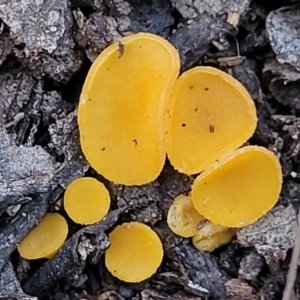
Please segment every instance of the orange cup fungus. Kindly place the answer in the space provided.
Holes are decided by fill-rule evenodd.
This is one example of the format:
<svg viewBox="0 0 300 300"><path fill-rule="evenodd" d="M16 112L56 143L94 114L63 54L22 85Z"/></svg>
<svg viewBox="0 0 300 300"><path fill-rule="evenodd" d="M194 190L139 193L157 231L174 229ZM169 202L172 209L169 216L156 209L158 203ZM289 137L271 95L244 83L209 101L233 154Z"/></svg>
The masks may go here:
<svg viewBox="0 0 300 300"><path fill-rule="evenodd" d="M235 229L226 227L219 225L217 225L207 220L200 226L200 227L195 235L194 235L192 240L194 247L201 251L206 251L211 252L220 247L230 242L235 234Z"/></svg>
<svg viewBox="0 0 300 300"><path fill-rule="evenodd" d="M175 83L172 93L168 111L169 115L167 129L167 153L171 163L178 171L187 174L195 174L202 171L217 159L242 145L254 132L257 122L256 111L254 103L246 89L235 79L226 73L215 68L209 67L196 67L182 74Z"/></svg>
<svg viewBox="0 0 300 300"><path fill-rule="evenodd" d="M168 212L167 222L170 229L175 233L180 236L185 237L193 237L192 241L195 247L196 248L201 251L208 251L210 252L230 242L235 234L235 229L217 225L211 222L198 213L194 207L190 196L180 195L175 198Z"/></svg>
<svg viewBox="0 0 300 300"><path fill-rule="evenodd" d="M66 239L68 232L68 226L66 220L60 214L54 213L47 213L41 220L39 224L28 234L18 246L18 250L21 256L22 257L29 260L44 258L51 258L57 253L64 243Z"/></svg>
<svg viewBox="0 0 300 300"><path fill-rule="evenodd" d="M178 235L182 237L190 237L194 236L197 232L197 226L200 222L204 220L204 217L198 213L194 207L192 202L189 196L179 195L175 199L168 211L167 220L168 225L171 230Z"/></svg>
<svg viewBox="0 0 300 300"><path fill-rule="evenodd" d="M67 213L72 220L76 223L87 225L93 224L97 222L101 221L108 212L110 205L110 196L108 191L102 183L93 178L89 177L85 177L74 180L67 188L65 192L64 199L64 207Z"/></svg>
<svg viewBox="0 0 300 300"><path fill-rule="evenodd" d="M164 164L166 154L165 137L167 104L171 91L179 72L180 64L178 52L168 41L156 35L147 33L139 33L122 38L119 43L115 43L105 49L94 62L86 78L80 98L78 117L81 147L87 160L96 171L111 181L116 183L130 185L139 185L148 183L156 178L161 171Z"/></svg>
<svg viewBox="0 0 300 300"><path fill-rule="evenodd" d="M278 158L270 151L262 147L254 146L247 146L231 152L208 167L204 172L199 175L193 184L191 194L192 199L194 206L198 212L213 223L229 227L241 227L253 223L261 217L273 207L277 201L281 190L282 180L282 173L280 164Z"/></svg>
<svg viewBox="0 0 300 300"><path fill-rule="evenodd" d="M131 222L129 223L124 223L113 230L109 236L111 243L110 248L106 251L105 262L108 269L114 276L126 282L132 282L130 283L140 282L152 276L156 272L162 261L163 253L162 243L157 235L151 228L144 224L137 222Z"/></svg>

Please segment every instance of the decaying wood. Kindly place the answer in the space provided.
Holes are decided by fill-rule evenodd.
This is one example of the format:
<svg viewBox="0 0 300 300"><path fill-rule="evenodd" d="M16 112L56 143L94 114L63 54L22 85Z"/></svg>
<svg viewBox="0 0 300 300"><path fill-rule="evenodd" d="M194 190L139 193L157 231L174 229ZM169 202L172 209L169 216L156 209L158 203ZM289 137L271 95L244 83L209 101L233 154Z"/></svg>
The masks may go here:
<svg viewBox="0 0 300 300"><path fill-rule="evenodd" d="M0 230L0 238L1 242L0 247L0 270L2 270L9 261L11 255L18 245L24 238L29 232L40 220L44 216L48 210L51 204L55 203L62 194L62 188L58 188L52 192L48 192L42 193L29 203L24 205L18 212L14 219L8 224Z"/></svg>
<svg viewBox="0 0 300 300"><path fill-rule="evenodd" d="M69 1L65 0L61 1L60 0L49 2L44 0L38 1L30 1L18 0L13 2L5 1L0 4L0 17L10 29L10 36L15 45L13 52L20 61L27 66L36 77L49 76L55 80L60 81L68 81L75 72L80 68L83 58L81 52L75 49L75 44L72 38L73 22L71 12L69 8Z"/></svg>
<svg viewBox="0 0 300 300"><path fill-rule="evenodd" d="M27 280L23 285L24 291L31 295L36 295L40 296L57 282L71 273L75 272L79 269L83 269L88 260L94 264L96 264L101 256L110 245L108 238L105 232L116 223L123 209L119 209L111 212L101 221L94 225L85 227L78 231L69 238L57 254L53 258L48 261Z"/></svg>
<svg viewBox="0 0 300 300"><path fill-rule="evenodd" d="M300 289L299 278L294 282L297 263L296 212L299 208L300 183L300 123L299 119L300 41L299 4L281 7L278 1L274 3L254 0L178 0L163 1L157 0L71 0L39 1L17 0L0 3L0 238L0 299L37 299L25 294L22 288L31 294L40 296L44 294L52 300L73 299L103 300L107 298L118 299L224 299L255 299L276 300L281 298L284 284L288 278L284 298L295 287L296 292ZM282 194L274 210L254 224L238 231L238 240L212 253L198 252L187 239L179 238L170 231L164 221L169 207L176 196L190 191L194 177L178 173L167 162L162 173L156 181L141 187L126 187L112 184L91 170L80 149L76 107L79 99L72 97L74 89L79 93L90 64L104 48L125 36L139 31L155 33L168 39L180 52L182 71L198 65L215 66L231 74L245 86L255 101L259 120L257 130L249 142L270 148L280 158L284 177ZM26 262L26 272L15 263L17 245L57 201L56 209L61 210L61 196L68 183L86 174L96 177L109 188L113 207L122 209L111 213L104 222L80 229L70 221L70 237L59 253L49 261ZM125 284L112 277L105 268L102 256L110 244L105 232L116 223L120 214L120 220L136 220L149 223L159 234L163 243L166 258L155 276L139 285ZM291 249L295 244L291 266L287 277ZM78 83L74 78L79 74Z"/></svg>
<svg viewBox="0 0 300 300"><path fill-rule="evenodd" d="M259 254L264 256L268 264L270 264L282 260L286 257L286 253L288 249L293 248L295 242L296 232L296 214L294 208L290 205L286 207L277 206L255 223L237 230L237 238L238 242L247 247L254 246Z"/></svg>
<svg viewBox="0 0 300 300"><path fill-rule="evenodd" d="M299 262L300 250L300 211L298 214L297 221L297 225L296 238L295 245L293 251L289 269L286 281L286 283L284 291L282 300L287 300L296 299L296 297L293 288L294 290L294 286L296 279L298 266Z"/></svg>
<svg viewBox="0 0 300 300"><path fill-rule="evenodd" d="M13 137L9 136L4 128L0 129L0 138L1 142L0 149L0 197L5 199L6 196L18 196L26 194L31 194L39 192L44 192L48 190L48 186L54 174L54 164L53 159L50 154L45 151L42 147L38 146L32 147L16 146ZM2 207L6 204L0 202L0 207Z"/></svg>
<svg viewBox="0 0 300 300"><path fill-rule="evenodd" d="M174 6L182 15L186 19L196 19L200 15L204 13L208 13L208 14L213 16L226 14L231 15L235 13L239 16L244 13L245 10L249 7L250 1L248 0L229 0L225 1L219 0L177 0L170 0Z"/></svg>
<svg viewBox="0 0 300 300"><path fill-rule="evenodd" d="M249 281L254 280L258 275L261 271L263 266L264 266L264 261L263 256L259 254L253 249L241 259L240 264L239 273L239 277Z"/></svg>
<svg viewBox="0 0 300 300"><path fill-rule="evenodd" d="M27 295L23 292L19 281L16 275L12 265L9 261L4 267L1 272L0 275L0 299L23 300L38 300L38 298Z"/></svg>
<svg viewBox="0 0 300 300"><path fill-rule="evenodd" d="M121 185L117 185L112 183L108 183L108 187L111 193L111 198L116 200L117 207L121 208L126 206L128 214L132 220L137 221L144 223L149 223L153 225L158 221L162 219L162 212L160 208L162 198L159 192L159 183L155 181L146 185L138 186L133 186L133 187Z"/></svg>
<svg viewBox="0 0 300 300"><path fill-rule="evenodd" d="M165 223L163 223L156 229L160 237L164 242L164 246L165 254L173 260L180 266L179 270L184 283L183 287L194 294L201 296L211 296L217 299L221 299L226 297L225 283L230 279L230 276L218 266L216 258L211 253L199 251L186 239L179 238L169 229ZM175 282L179 282L175 278Z"/></svg>
<svg viewBox="0 0 300 300"><path fill-rule="evenodd" d="M300 54L300 22L298 17L300 12L300 5L298 4L293 6L283 7L277 10L272 11L268 16L266 20L266 31L268 35L272 48L276 55L277 59L280 63L286 63L290 65L300 71L300 64L299 60Z"/></svg>

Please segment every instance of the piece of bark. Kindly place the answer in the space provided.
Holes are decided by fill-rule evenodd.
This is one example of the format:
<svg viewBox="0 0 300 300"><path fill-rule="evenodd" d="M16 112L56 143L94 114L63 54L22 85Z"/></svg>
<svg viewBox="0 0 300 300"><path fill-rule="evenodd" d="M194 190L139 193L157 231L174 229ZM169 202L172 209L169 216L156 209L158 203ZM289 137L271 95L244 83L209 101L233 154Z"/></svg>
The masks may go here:
<svg viewBox="0 0 300 300"><path fill-rule="evenodd" d="M254 292L252 287L245 282L243 282L239 279L231 279L225 283L228 298L234 300L242 300L240 299L247 300L252 300L256 299L259 300L259 298L254 296L253 292Z"/></svg>
<svg viewBox="0 0 300 300"><path fill-rule="evenodd" d="M254 249L248 253L242 258L240 262L239 275L240 277L249 281L256 279L262 268L264 264L264 260L262 256L263 255L258 254Z"/></svg>
<svg viewBox="0 0 300 300"><path fill-rule="evenodd" d="M282 270L279 267L276 273L275 271L275 274L268 274L268 275L263 281L263 285L260 290L259 293L261 295L259 299L261 299L262 296L264 300L275 300L282 299L283 289L283 287L286 281L287 276L287 272ZM292 298L288 300L297 300Z"/></svg>
<svg viewBox="0 0 300 300"><path fill-rule="evenodd" d="M271 12L268 16L266 20L266 30L270 43L278 61L283 64L288 64L295 68L296 70L300 71L300 21L299 17L300 11L300 5L297 4L292 6L286 7L282 7L279 9Z"/></svg>
<svg viewBox="0 0 300 300"><path fill-rule="evenodd" d="M105 1L107 7L100 7L94 12L87 17L83 14L81 10L75 10L73 14L78 26L76 37L76 41L84 50L88 58L93 62L100 53L109 45L119 40L126 35L139 32L150 32L165 37L169 35L170 29L174 22L172 15L172 6L166 1L153 0L149 1L134 0L129 2L122 0Z"/></svg>
<svg viewBox="0 0 300 300"><path fill-rule="evenodd" d="M79 10L74 11L73 14L78 26L77 32L75 38L79 46L83 48L89 60L93 62L99 54L101 52L109 45L116 41L121 39L122 34L120 33L130 31L131 23L130 19L128 15L130 11L130 7L126 13L126 15L122 15L116 18L110 15L105 15L101 12L96 12L90 15L89 18L86 18L83 13Z"/></svg>
<svg viewBox="0 0 300 300"><path fill-rule="evenodd" d="M38 298L27 295L23 292L21 286L13 268L12 264L10 262L6 263L0 274L0 299L13 300L38 300Z"/></svg>
<svg viewBox="0 0 300 300"><path fill-rule="evenodd" d="M221 0L170 0L173 5L181 14L185 19L195 19L204 13L208 13L208 14L213 16L225 14L231 15L232 14L237 14L236 18L239 18L240 15L246 11L250 4L250 0L225 0L227 1Z"/></svg>
<svg viewBox="0 0 300 300"><path fill-rule="evenodd" d="M186 275L184 271L185 276L181 276L173 272L164 272L166 273L155 274L155 279L157 278L166 284L168 284L169 290L170 288L169 294L173 293L175 288L176 291L179 288L173 287L173 292L172 289L172 285L179 285L186 291L197 296L206 297L209 295L209 290L196 283L195 283L191 280ZM181 270L183 270L183 267L181 267Z"/></svg>
<svg viewBox="0 0 300 300"><path fill-rule="evenodd" d="M95 12L96 10L103 11L106 9L105 1L101 0L71 0L71 4L76 7L82 9L86 11L86 10L90 12Z"/></svg>
<svg viewBox="0 0 300 300"><path fill-rule="evenodd" d="M203 288L209 291L209 295L218 299L225 298L226 294L225 283L231 278L224 271L219 268L216 258L211 254L207 252L202 252L196 249L191 245L189 241L185 240L185 241L178 242L174 248L175 253L180 261L193 284L198 285Z"/></svg>
<svg viewBox="0 0 300 300"><path fill-rule="evenodd" d="M169 1L153 0L149 1L137 0L131 0L131 11L129 15L131 22L131 31L136 33L137 32L148 32L152 33L157 34L166 38L170 34L171 26L174 25L174 19L172 15L172 11L173 9Z"/></svg>
<svg viewBox="0 0 300 300"><path fill-rule="evenodd" d="M64 82L68 81L73 74L80 68L83 58L80 52L75 49L75 44L72 39L73 22L68 0L56 0L51 2L44 0L36 1L20 0L14 1L5 1L0 4L0 17L10 29L10 35L15 44L13 51L16 56L23 64L27 66L36 77L40 78L45 75L57 81Z"/></svg>
<svg viewBox="0 0 300 300"><path fill-rule="evenodd" d="M11 38L10 37L8 28L4 23L0 21L0 65L5 61L7 57L12 51L14 44Z"/></svg>
<svg viewBox="0 0 300 300"><path fill-rule="evenodd" d="M284 64L280 63L274 58L272 59L267 59L264 64L263 70L262 71L263 73L270 72L274 75L273 81L281 79L283 80L285 84L291 81L295 81L300 80L300 72L292 66L288 64Z"/></svg>
<svg viewBox="0 0 300 300"><path fill-rule="evenodd" d="M29 232L40 220L44 216L51 204L55 203L62 194L62 190L63 189L59 188L52 192L40 193L36 198L36 199L26 204L20 209L18 213L12 221L0 230L0 238L1 242L0 247L0 271L4 269L5 264L9 261L10 256L17 246L24 238Z"/></svg>
<svg viewBox="0 0 300 300"><path fill-rule="evenodd" d="M269 88L272 95L278 102L285 106L287 106L291 109L293 109L298 112L300 111L300 80L289 83L285 83L281 80L276 80L278 81L272 82L270 83Z"/></svg>
<svg viewBox="0 0 300 300"><path fill-rule="evenodd" d="M238 65L233 67L231 70L233 77L240 81L247 90L251 96L253 100L257 100L257 101L262 103L263 102L262 93L261 89L260 82L255 73L255 71L251 65L251 62L246 59L244 59L242 63Z"/></svg>
<svg viewBox="0 0 300 300"><path fill-rule="evenodd" d="M297 223L296 220L296 213L293 207L290 205L286 207L279 205L273 209L268 213L256 222L250 225L237 230L237 241L245 247L254 246L259 254L263 255L267 263L269 264L283 260L286 256L286 251L294 246Z"/></svg>
<svg viewBox="0 0 300 300"><path fill-rule="evenodd" d="M189 23L178 26L176 30L172 34L169 38L170 42L178 49L180 55L182 71L184 71L192 67L199 62L199 61L205 54L211 46L211 42L216 38L220 32L229 32L233 28L228 24L221 18L215 18L204 13L190 23Z"/></svg>
<svg viewBox="0 0 300 300"><path fill-rule="evenodd" d="M218 266L216 258L211 253L199 251L191 245L190 241L178 237L171 231L165 223L161 223L154 228L163 242L164 251L166 256L169 257L175 267L177 264L177 269L179 268L182 280L184 280L184 285L181 281L181 283L186 290L200 296L211 296L217 299L226 298L225 282L229 280L230 276ZM179 283L176 279L175 282Z"/></svg>
<svg viewBox="0 0 300 300"><path fill-rule="evenodd" d="M56 91L46 91L43 89L44 81L42 80L39 81L35 80L33 85L28 85L26 90L28 97L22 100L26 100L21 107L22 101L19 104L19 99L13 98L11 102L7 104L7 110L12 115L8 121L3 125L11 132L13 132L17 134L16 142L28 146L39 144L45 145L48 141L49 135L47 131L43 129L43 134L36 139L37 133L42 131L38 129L46 127L46 128L57 120L66 117L67 113L73 110L75 105L63 100L61 94ZM21 84L15 86L16 92L22 92L23 87Z"/></svg>
<svg viewBox="0 0 300 300"><path fill-rule="evenodd" d="M141 300L185 300L200 300L204 298L199 297L191 296L184 292L180 291L174 294L170 295L167 294L163 292L159 292L153 289L146 289L141 292Z"/></svg>
<svg viewBox="0 0 300 300"><path fill-rule="evenodd" d="M241 260L243 255L241 250L241 246L237 243L233 242L226 245L221 252L218 258L218 265L225 271L233 278L235 278L238 276L238 272L240 260Z"/></svg>
<svg viewBox="0 0 300 300"><path fill-rule="evenodd" d="M176 197L181 194L185 194L189 192L194 179L193 177L175 171L173 167L167 162L164 167L162 172L158 178L160 192L162 199L160 204L163 211L165 217L166 217L169 209L175 198Z"/></svg>
<svg viewBox="0 0 300 300"><path fill-rule="evenodd" d="M49 126L50 140L48 144L48 150L56 159L56 170L55 175L49 184L49 188L52 189L59 185L65 188L74 180L84 175L88 168L88 164L81 151L79 137L77 122L77 115L75 111L68 114L65 118L57 119L56 122Z"/></svg>
<svg viewBox="0 0 300 300"><path fill-rule="evenodd" d="M2 198L8 196L20 196L24 194L33 194L39 192L44 192L48 190L48 185L54 174L54 163L52 158L42 147L38 146L32 147L16 146L12 137L6 133L6 129L0 128L0 138L1 142L0 149L0 197ZM0 203L0 207L6 204L1 202Z"/></svg>
<svg viewBox="0 0 300 300"><path fill-rule="evenodd" d="M157 181L156 181L140 186L130 186L118 185L111 182L107 184L109 189L111 193L111 198L116 200L117 207L121 208L126 206L129 217L133 221L138 221L144 223L149 223L153 225L158 221L162 219L162 210L160 209L160 205L162 200L161 196L159 192L159 185Z"/></svg>
<svg viewBox="0 0 300 300"><path fill-rule="evenodd" d="M103 220L93 225L82 228L74 234L68 239L60 250L53 258L49 260L31 276L26 280L23 286L24 291L31 295L41 296L57 282L71 273L79 269L83 269L88 261L93 264L97 263L99 259L105 252L110 245L110 241L105 233L105 231L112 227L117 221L120 215L124 209L119 209L109 213Z"/></svg>
<svg viewBox="0 0 300 300"><path fill-rule="evenodd" d="M8 127L15 124L13 122L18 115L23 114L22 117L24 117L24 110L31 97L31 93L33 88L35 84L35 81L32 76L29 75L20 64L12 59L2 65L0 69L0 93L2 97L0 104L0 125ZM7 123L13 123L10 125Z"/></svg>

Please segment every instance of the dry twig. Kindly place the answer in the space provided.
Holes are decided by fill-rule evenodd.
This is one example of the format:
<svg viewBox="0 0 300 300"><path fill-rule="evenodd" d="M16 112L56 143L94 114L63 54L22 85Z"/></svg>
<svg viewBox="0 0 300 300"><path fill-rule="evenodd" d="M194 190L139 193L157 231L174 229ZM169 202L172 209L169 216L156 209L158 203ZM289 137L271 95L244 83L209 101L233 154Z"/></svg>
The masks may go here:
<svg viewBox="0 0 300 300"><path fill-rule="evenodd" d="M286 283L283 294L282 300L296 300L296 297L293 289L297 274L298 265L298 261L300 252L300 211L298 212L297 223L298 223L296 235L295 245L293 251L291 260L287 277Z"/></svg>

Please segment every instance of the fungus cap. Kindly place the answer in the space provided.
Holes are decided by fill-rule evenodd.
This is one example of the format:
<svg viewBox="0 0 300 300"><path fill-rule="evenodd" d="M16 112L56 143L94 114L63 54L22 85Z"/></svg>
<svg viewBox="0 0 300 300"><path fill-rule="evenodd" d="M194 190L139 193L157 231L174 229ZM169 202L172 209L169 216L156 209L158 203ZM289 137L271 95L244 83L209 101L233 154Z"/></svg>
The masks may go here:
<svg viewBox="0 0 300 300"><path fill-rule="evenodd" d="M64 207L67 213L72 220L76 223L84 225L88 225L93 224L102 220L105 216L109 210L110 204L110 196L108 191L102 183L93 178L89 177L85 177L74 180L68 187L65 192L64 197Z"/></svg>
<svg viewBox="0 0 300 300"><path fill-rule="evenodd" d="M201 224L201 225L198 229L196 234L194 235L192 240L193 244L198 250L211 252L220 247L230 242L235 234L235 228L230 228L215 224L207 220Z"/></svg>
<svg viewBox="0 0 300 300"><path fill-rule="evenodd" d="M229 227L241 227L253 223L265 214L276 204L281 190L282 180L282 173L280 164L278 158L270 151L262 147L254 146L249 146L233 151L211 165L202 173L197 178L194 182L192 187L191 196L194 206L198 212L213 223Z"/></svg>
<svg viewBox="0 0 300 300"><path fill-rule="evenodd" d="M151 228L144 224L137 222L131 222L129 223L124 223L113 230L109 236L111 242L111 246L106 252L105 260L106 266L112 275L126 282L140 282L152 276L161 264L163 256L163 251L162 244L158 236Z"/></svg>
<svg viewBox="0 0 300 300"><path fill-rule="evenodd" d="M194 236L197 232L197 226L200 222L204 220L204 217L197 212L193 205L192 201L189 196L179 195L174 200L168 211L167 220L168 225L171 230L176 234L183 237L190 237Z"/></svg>
<svg viewBox="0 0 300 300"><path fill-rule="evenodd" d="M18 250L21 256L22 257L30 260L35 259L46 258L50 258L56 254L65 242L68 232L68 226L66 220L60 214L56 213L47 213L41 220L37 226L26 236L18 246Z"/></svg>
<svg viewBox="0 0 300 300"><path fill-rule="evenodd" d="M78 113L78 120L81 146L86 159L97 172L113 182L128 185L139 185L151 182L158 176L164 164L166 153L165 138L167 102L174 84L179 72L180 62L177 50L166 40L156 35L148 33L139 33L122 38L120 42L112 44L103 51L94 62L90 69L85 81L80 98Z"/></svg>
<svg viewBox="0 0 300 300"><path fill-rule="evenodd" d="M202 171L217 159L240 146L252 136L256 127L257 122L256 111L254 103L246 89L238 81L228 74L215 68L209 67L196 67L183 73L177 80L173 89L168 110L169 114L168 118L167 135L167 153L171 163L178 171L187 174L195 174Z"/></svg>

